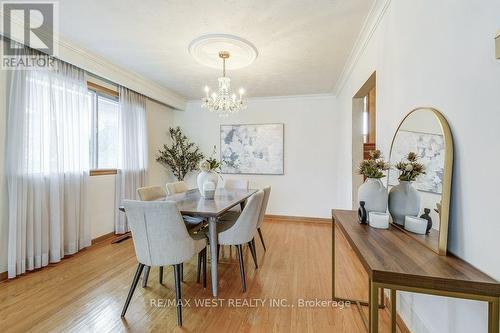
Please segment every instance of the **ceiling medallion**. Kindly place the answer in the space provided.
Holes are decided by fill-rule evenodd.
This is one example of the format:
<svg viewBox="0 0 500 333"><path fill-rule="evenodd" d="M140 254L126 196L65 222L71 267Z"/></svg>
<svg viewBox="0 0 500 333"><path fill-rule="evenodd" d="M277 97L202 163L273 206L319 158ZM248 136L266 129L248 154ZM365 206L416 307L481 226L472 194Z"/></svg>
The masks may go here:
<svg viewBox="0 0 500 333"><path fill-rule="evenodd" d="M226 116L233 113L236 113L246 108L246 102L243 98L244 90L240 88L238 97L232 92L230 84L230 78L226 76L226 59L230 58L230 53L227 51L220 51L219 56L222 60L223 64L222 65L223 70L222 73L222 77L218 77L218 92L214 92L209 96L210 89L207 85L205 89L206 96L202 98L202 107L207 109L212 112L215 112L222 116Z"/></svg>

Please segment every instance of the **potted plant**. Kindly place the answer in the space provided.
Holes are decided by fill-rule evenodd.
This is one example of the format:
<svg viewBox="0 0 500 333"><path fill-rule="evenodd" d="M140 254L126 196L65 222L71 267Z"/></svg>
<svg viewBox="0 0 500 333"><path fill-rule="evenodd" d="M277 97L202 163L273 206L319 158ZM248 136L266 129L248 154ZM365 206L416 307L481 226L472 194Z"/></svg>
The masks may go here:
<svg viewBox="0 0 500 333"><path fill-rule="evenodd" d="M366 177L365 181L358 189L358 201L364 201L364 207L368 216L370 211L375 212L381 212L385 213L387 209L388 198L387 189L382 183L381 178L385 177L385 171L389 170L390 166L383 158L380 150L372 150L369 155L369 159L362 161L359 166L358 172Z"/></svg>
<svg viewBox="0 0 500 333"><path fill-rule="evenodd" d="M180 127L175 128L169 128L169 135L171 139L171 145L164 144L162 149L159 150L156 160L157 162L170 169L178 181L182 181L189 172L197 169L199 162L205 157L200 151L199 147L188 139L183 133Z"/></svg>
<svg viewBox="0 0 500 333"><path fill-rule="evenodd" d="M389 197L389 211L395 223L404 227L405 216L418 216L420 209L420 204L421 200L419 192L414 188L412 184L420 175L425 174L425 166L418 162L418 158L416 153L410 152L407 156L405 161L401 161L394 166L400 173L398 178L399 184L395 186L390 190Z"/></svg>
<svg viewBox="0 0 500 333"><path fill-rule="evenodd" d="M207 182L212 182L215 189L217 186L219 177L222 178L220 174L221 162L215 158L217 154L217 149L215 145L213 151L210 157L201 161L199 165L200 173L198 174L197 181L198 188L201 194L204 195L203 189L203 185Z"/></svg>

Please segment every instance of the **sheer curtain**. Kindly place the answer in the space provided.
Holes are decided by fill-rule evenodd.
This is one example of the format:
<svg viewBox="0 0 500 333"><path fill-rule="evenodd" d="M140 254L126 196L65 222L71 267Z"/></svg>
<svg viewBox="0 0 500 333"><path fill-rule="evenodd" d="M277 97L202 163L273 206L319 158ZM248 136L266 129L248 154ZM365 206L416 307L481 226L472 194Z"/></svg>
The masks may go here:
<svg viewBox="0 0 500 333"><path fill-rule="evenodd" d="M85 247L90 245L90 225L86 213L86 194L89 164L90 110L83 70L55 59L56 67L51 69L10 70L8 101L8 111L6 145L6 169L9 200L8 273L9 278L60 260L67 254L72 254ZM27 49L33 54L38 54L34 51Z"/></svg>
<svg viewBox="0 0 500 333"><path fill-rule="evenodd" d="M147 165L148 161L147 138L145 106L145 97L128 89L123 87L119 87L119 101L120 105L118 146L119 144L118 172L116 178L116 188L115 201L116 205L115 214L115 233L122 234L129 230L125 215L118 210L124 199L137 199L136 189L145 185Z"/></svg>

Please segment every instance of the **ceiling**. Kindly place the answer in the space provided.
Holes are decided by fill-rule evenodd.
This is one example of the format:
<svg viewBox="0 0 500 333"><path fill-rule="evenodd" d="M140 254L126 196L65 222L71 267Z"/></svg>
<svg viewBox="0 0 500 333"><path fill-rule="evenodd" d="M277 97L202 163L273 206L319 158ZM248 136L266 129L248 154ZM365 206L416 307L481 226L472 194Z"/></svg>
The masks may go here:
<svg viewBox="0 0 500 333"><path fill-rule="evenodd" d="M364 22L374 0L174 0L170 1L160 0L65 0L59 2L60 20L60 34L66 39L123 67L136 72L189 99L199 99L203 94L203 87L208 84L214 88L221 71L203 66L190 56L187 46L200 35L216 33L236 35L249 41L257 48L258 57L249 67L227 71L234 88L244 87L250 97L331 93Z"/></svg>

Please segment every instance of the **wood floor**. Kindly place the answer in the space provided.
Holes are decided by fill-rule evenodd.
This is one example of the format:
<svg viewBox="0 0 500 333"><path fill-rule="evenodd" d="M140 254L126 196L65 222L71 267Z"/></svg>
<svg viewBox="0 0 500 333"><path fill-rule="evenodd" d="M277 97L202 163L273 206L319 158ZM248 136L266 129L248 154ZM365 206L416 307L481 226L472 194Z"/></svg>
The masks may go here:
<svg viewBox="0 0 500 333"><path fill-rule="evenodd" d="M248 247L244 251L247 271L247 293L242 294L238 263L235 251L225 247L219 265L219 299L224 299L222 307L200 307L192 303L197 299L212 299L210 289L203 289L201 285L196 283L196 258L185 264L182 297L191 301L191 306L183 309L184 327L176 327L176 312L174 307L155 307L150 305L152 299L174 299L173 269L169 268L165 271L164 286L158 283L158 268L152 268L147 288L138 286L125 319L120 319L120 313L136 267L132 240L116 244L100 243L60 263L0 284L0 331L9 332L200 332L366 332L358 309L353 305L348 308L298 308L298 299L315 300L329 300L331 296L331 224L267 219L262 227L268 251L264 252L258 239L256 239L259 268L255 270ZM367 277L362 267L340 232L337 232L338 256L338 283L337 288L339 296L367 299ZM285 299L291 307L231 307L228 299L267 299ZM385 310L380 310L380 332L390 332L389 317Z"/></svg>

